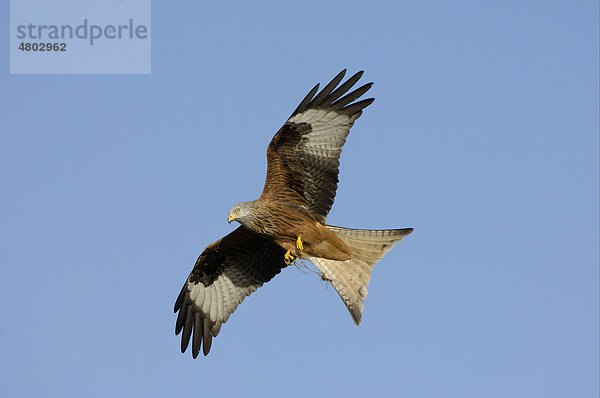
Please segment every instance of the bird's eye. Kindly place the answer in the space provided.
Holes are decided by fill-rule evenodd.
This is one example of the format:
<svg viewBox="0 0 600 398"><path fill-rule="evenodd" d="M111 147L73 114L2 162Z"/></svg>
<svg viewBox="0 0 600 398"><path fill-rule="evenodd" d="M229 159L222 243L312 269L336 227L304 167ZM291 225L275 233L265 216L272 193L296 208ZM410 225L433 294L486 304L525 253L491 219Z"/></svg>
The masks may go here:
<svg viewBox="0 0 600 398"><path fill-rule="evenodd" d="M240 210L239 208L236 208L234 212L237 214L241 211Z"/></svg>

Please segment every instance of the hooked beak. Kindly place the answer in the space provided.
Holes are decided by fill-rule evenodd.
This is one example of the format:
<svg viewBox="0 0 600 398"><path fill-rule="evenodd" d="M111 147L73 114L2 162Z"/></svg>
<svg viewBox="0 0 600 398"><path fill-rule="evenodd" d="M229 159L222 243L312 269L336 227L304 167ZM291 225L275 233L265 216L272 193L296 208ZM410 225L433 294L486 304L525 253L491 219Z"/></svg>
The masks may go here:
<svg viewBox="0 0 600 398"><path fill-rule="evenodd" d="M227 223L230 223L237 218L237 215L235 215L229 214L228 217L227 221L229 222Z"/></svg>

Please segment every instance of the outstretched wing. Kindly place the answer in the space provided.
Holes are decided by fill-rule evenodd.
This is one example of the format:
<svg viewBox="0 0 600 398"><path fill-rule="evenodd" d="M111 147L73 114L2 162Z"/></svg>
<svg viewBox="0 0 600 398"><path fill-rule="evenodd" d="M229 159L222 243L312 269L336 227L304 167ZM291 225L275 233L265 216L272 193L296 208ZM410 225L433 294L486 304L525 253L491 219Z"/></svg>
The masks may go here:
<svg viewBox="0 0 600 398"><path fill-rule="evenodd" d="M318 95L318 83L307 95L272 140L267 150L268 165L266 182L261 198L274 200L291 199L297 200L309 210L318 221L324 223L334 201L338 180L339 158L347 136L355 120L362 114L362 110L373 102L373 98L353 102L370 89L373 83L368 83L349 93L348 92L362 76L363 72L359 72L337 87L344 77L346 70L342 70Z"/></svg>
<svg viewBox="0 0 600 398"><path fill-rule="evenodd" d="M270 280L286 266L283 259L285 250L276 244L252 233L241 226L228 235L208 246L200 256L176 300L174 311L179 311L176 323L176 335L183 331L180 351L185 352L192 336L192 355L196 359L202 345L204 356L209 353L213 337L217 336L222 325L246 297Z"/></svg>

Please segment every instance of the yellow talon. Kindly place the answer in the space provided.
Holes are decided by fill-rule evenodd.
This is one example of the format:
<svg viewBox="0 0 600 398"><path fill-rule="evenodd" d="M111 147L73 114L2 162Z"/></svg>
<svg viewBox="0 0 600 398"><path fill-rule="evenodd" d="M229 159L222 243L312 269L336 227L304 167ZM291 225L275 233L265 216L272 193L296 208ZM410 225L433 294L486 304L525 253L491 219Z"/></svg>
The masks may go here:
<svg viewBox="0 0 600 398"><path fill-rule="evenodd" d="M298 236L296 244L296 248L297 246L298 250L303 251L304 249L303 243L301 238L302 237Z"/></svg>
<svg viewBox="0 0 600 398"><path fill-rule="evenodd" d="M290 265L291 262L295 259L294 257L289 250L285 253L284 257L284 261L286 265Z"/></svg>

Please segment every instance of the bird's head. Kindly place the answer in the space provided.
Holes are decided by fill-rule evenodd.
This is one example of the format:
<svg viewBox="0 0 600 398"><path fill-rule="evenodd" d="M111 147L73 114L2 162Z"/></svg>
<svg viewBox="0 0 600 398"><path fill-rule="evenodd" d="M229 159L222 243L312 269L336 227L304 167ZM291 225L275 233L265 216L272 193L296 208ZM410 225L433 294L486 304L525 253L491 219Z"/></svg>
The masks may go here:
<svg viewBox="0 0 600 398"><path fill-rule="evenodd" d="M235 220L241 223L247 217L251 214L252 206L253 202L241 202L237 204L230 210L227 221L230 223Z"/></svg>

